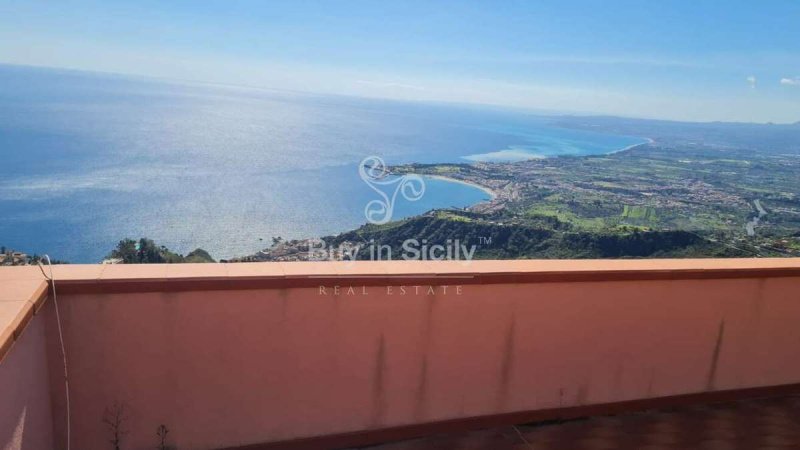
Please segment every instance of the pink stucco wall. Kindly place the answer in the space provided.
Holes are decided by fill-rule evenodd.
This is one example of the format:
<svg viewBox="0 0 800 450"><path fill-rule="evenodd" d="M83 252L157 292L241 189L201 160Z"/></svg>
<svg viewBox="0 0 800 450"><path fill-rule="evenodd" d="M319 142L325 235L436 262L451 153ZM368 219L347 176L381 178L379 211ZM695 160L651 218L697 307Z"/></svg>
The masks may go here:
<svg viewBox="0 0 800 450"><path fill-rule="evenodd" d="M45 340L44 319L40 316L35 316L31 321L10 350L0 362L0 450L49 450L54 449L52 413L50 398L47 361L45 357Z"/></svg>
<svg viewBox="0 0 800 450"><path fill-rule="evenodd" d="M354 287L355 296L342 289L338 298L313 288L65 295L61 303L72 386L73 448L88 450L108 448L108 430L100 421L105 408L117 402L126 406L125 449L154 448L158 424L169 426L171 439L181 450L214 448L506 412L602 403L679 394L800 382L800 278L767 278L468 285L429 295L424 288L418 296L410 286L402 296L396 286L389 295L385 287ZM48 302L48 357L51 368L59 363L52 307ZM60 373L51 369L54 411L63 410ZM63 419L55 414L56 448L63 442Z"/></svg>

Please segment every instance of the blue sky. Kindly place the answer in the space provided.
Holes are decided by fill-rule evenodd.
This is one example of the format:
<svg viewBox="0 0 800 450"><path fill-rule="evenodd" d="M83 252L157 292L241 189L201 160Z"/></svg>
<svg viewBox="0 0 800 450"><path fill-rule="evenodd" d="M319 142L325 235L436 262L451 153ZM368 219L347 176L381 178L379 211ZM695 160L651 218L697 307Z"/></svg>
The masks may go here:
<svg viewBox="0 0 800 450"><path fill-rule="evenodd" d="M124 73L178 79L407 100L481 103L533 109L675 119L792 122L800 120L800 1L545 1L472 2L424 1L158 1L32 1L0 0L0 62Z"/></svg>

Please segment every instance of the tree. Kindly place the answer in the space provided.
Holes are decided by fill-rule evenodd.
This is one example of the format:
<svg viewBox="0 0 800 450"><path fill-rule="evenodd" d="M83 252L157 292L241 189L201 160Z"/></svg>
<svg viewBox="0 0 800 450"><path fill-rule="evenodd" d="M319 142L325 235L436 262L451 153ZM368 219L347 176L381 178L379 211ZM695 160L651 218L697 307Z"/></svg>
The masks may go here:
<svg viewBox="0 0 800 450"><path fill-rule="evenodd" d="M120 450L122 439L128 432L123 425L126 419L125 407L123 403L115 402L111 407L107 407L104 411L102 421L108 428L112 438L109 441L115 450Z"/></svg>
<svg viewBox="0 0 800 450"><path fill-rule="evenodd" d="M207 251L198 248L187 254L183 262L192 263L201 263L216 262Z"/></svg>
<svg viewBox="0 0 800 450"><path fill-rule="evenodd" d="M161 424L157 429L157 435L159 438L159 443L156 450L170 450L173 448L167 445L167 435L169 431L165 425Z"/></svg>
<svg viewBox="0 0 800 450"><path fill-rule="evenodd" d="M138 258L140 263L164 263L166 261L162 253L166 253L169 251L164 247L158 247L152 239L142 238L139 240L138 253Z"/></svg>
<svg viewBox="0 0 800 450"><path fill-rule="evenodd" d="M139 262L137 244L134 240L127 238L120 241L110 255L113 258L121 259L126 264L134 264Z"/></svg>
<svg viewBox="0 0 800 450"><path fill-rule="evenodd" d="M213 258L205 251L201 249L196 249L190 253L185 257L179 254L170 251L167 247L156 244L152 239L142 238L137 241L129 238L119 241L115 249L105 258L110 259L119 259L125 264L147 264L170 263L195 262L215 262Z"/></svg>

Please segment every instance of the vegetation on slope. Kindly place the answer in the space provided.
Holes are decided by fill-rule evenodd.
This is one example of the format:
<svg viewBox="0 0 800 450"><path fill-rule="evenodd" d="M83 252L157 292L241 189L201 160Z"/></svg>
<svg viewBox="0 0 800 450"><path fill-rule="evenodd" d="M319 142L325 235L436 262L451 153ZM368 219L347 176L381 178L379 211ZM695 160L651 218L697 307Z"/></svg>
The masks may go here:
<svg viewBox="0 0 800 450"><path fill-rule="evenodd" d="M164 246L159 246L152 239L142 238L137 241L129 238L120 241L115 249L108 255L106 259L116 259L125 264L170 263L211 263L216 262L209 253L202 249L196 249L185 256L172 252Z"/></svg>
<svg viewBox="0 0 800 450"><path fill-rule="evenodd" d="M393 255L402 254L402 243L408 239L425 240L428 245L447 245L456 242L469 246L476 245L476 258L491 259L542 258L548 259L567 258L636 258L705 256L710 257L739 257L750 256L747 252L718 243L690 232L677 230L661 231L644 231L633 227L627 230L601 231L588 231L576 228L553 217L542 217L535 225L505 224L481 219L470 213L448 212L444 214L436 212L381 226L365 225L355 230L333 237L324 238L328 245L336 246L347 242L361 244L358 259L369 259L369 244L390 246Z"/></svg>

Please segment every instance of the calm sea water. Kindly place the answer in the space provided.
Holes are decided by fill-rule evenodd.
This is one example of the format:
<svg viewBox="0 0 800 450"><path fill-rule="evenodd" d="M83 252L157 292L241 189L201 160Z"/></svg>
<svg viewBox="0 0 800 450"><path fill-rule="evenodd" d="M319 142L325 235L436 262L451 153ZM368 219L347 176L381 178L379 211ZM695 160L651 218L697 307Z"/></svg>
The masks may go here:
<svg viewBox="0 0 800 450"><path fill-rule="evenodd" d="M146 236L183 254L200 246L217 258L249 254L265 247L271 237L298 238L333 234L365 224L364 206L377 195L358 177L357 164L367 156L378 155L389 164L412 162L457 162L525 159L534 156L605 153L643 141L639 139L548 127L546 119L516 112L335 97L233 87L159 82L132 78L0 65L0 245L75 262L98 262L121 238ZM461 184L429 179L424 197L416 202L397 200L394 218L416 215L433 208L470 205L488 198L484 191Z"/></svg>

